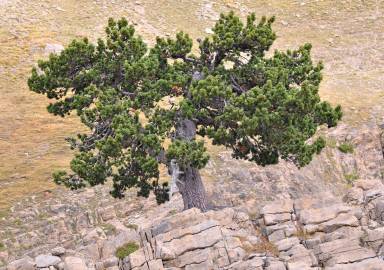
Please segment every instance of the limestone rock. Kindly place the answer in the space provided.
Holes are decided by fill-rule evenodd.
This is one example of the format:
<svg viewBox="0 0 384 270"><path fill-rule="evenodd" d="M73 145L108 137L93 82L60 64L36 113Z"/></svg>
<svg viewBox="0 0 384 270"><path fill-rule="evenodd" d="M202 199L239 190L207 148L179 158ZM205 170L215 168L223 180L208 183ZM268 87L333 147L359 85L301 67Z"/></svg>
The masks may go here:
<svg viewBox="0 0 384 270"><path fill-rule="evenodd" d="M51 250L51 254L55 256L60 256L65 254L66 250L65 248L61 247L57 247Z"/></svg>
<svg viewBox="0 0 384 270"><path fill-rule="evenodd" d="M268 204L262 208L261 213L262 215L271 214L291 213L293 210L293 201L289 200L284 200L282 201L276 201Z"/></svg>
<svg viewBox="0 0 384 270"><path fill-rule="evenodd" d="M132 268L139 267L141 267L146 261L145 254L143 249L138 249L138 250L129 255L129 261Z"/></svg>
<svg viewBox="0 0 384 270"><path fill-rule="evenodd" d="M36 266L40 268L42 268L56 265L61 262L61 261L60 257L54 256L47 254L44 254L40 255L35 258Z"/></svg>
<svg viewBox="0 0 384 270"><path fill-rule="evenodd" d="M83 259L82 259L78 257L74 257L70 256L71 257L66 257L64 260L64 270L87 270L87 267Z"/></svg>
<svg viewBox="0 0 384 270"><path fill-rule="evenodd" d="M29 257L25 257L18 260L12 262L7 266L7 270L34 270L36 265L33 260Z"/></svg>
<svg viewBox="0 0 384 270"><path fill-rule="evenodd" d="M376 258L371 258L373 259L369 259L358 262L346 264L338 264L334 266L330 267L325 267L325 270L384 270L384 264L383 260Z"/></svg>

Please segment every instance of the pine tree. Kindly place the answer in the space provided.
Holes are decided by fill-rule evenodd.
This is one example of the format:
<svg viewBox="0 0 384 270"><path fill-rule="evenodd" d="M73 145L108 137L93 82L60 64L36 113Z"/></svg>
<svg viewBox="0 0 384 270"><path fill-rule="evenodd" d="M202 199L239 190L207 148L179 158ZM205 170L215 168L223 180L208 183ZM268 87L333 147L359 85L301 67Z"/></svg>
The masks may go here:
<svg viewBox="0 0 384 270"><path fill-rule="evenodd" d="M47 106L50 113L64 117L75 111L90 132L68 140L76 153L70 164L71 172L59 171L53 174L54 181L72 189L103 184L108 180L113 181L112 196L122 198L127 188L137 188L139 196L147 197L153 191L159 204L169 200L169 186L159 182L159 164L166 164L182 196L185 209L196 207L204 211L208 205L203 183L199 173L209 159L202 137L209 137L215 145L223 145L232 150L234 158L252 161L260 165L276 164L281 159L291 161L299 167L306 165L325 145L324 138L313 138L319 125L335 126L342 115L340 106L333 108L329 103L321 101L318 93L323 65L311 61L311 44L305 44L296 50L284 52L276 51L270 56L265 55L277 37L271 27L275 19L262 17L258 23L254 14L250 14L244 24L234 13L222 14L214 27L212 35L198 41L198 54L192 54L192 39L184 32L177 33L174 39L157 37L155 45L149 49L140 36L135 35L134 27L123 18L117 21L109 19L106 29L106 39L93 44L87 39L72 41L59 55L51 54L48 60L39 60L37 68L33 68L28 84L32 91L45 95L55 101Z"/></svg>

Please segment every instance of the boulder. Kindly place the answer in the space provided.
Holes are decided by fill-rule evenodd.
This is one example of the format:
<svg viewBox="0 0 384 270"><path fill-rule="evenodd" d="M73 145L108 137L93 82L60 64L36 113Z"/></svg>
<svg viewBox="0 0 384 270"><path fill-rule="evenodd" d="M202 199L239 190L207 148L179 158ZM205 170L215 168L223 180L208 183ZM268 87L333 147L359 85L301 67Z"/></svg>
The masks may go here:
<svg viewBox="0 0 384 270"><path fill-rule="evenodd" d="M384 270L384 261L378 258L370 258L372 259L368 259L358 262L346 264L337 264L333 266L329 267L325 267L325 270Z"/></svg>
<svg viewBox="0 0 384 270"><path fill-rule="evenodd" d="M319 224L325 222L326 222L335 218L341 213L346 213L350 211L351 207L348 206L343 204L338 204L340 205L335 205L331 207L317 208L302 210L300 213L300 222L303 224Z"/></svg>
<svg viewBox="0 0 384 270"><path fill-rule="evenodd" d="M262 208L261 213L263 215L270 214L274 214L289 213L293 212L293 201L291 200L283 200L279 201L275 201L266 205Z"/></svg>
<svg viewBox="0 0 384 270"><path fill-rule="evenodd" d="M31 257L25 257L18 260L12 262L8 264L7 269L8 270L34 270L35 268L35 264Z"/></svg>
<svg viewBox="0 0 384 270"><path fill-rule="evenodd" d="M136 251L130 254L129 257L129 261L132 268L139 267L140 267L146 262L146 258L144 252L145 251L141 248Z"/></svg>
<svg viewBox="0 0 384 270"><path fill-rule="evenodd" d="M51 254L55 256L60 256L65 254L66 250L65 248L61 247L56 247L51 250Z"/></svg>
<svg viewBox="0 0 384 270"><path fill-rule="evenodd" d="M159 260L153 260L148 262L148 266L149 270L163 270L164 268L162 261L163 260L157 259Z"/></svg>
<svg viewBox="0 0 384 270"><path fill-rule="evenodd" d="M204 248L212 246L221 240L222 236L221 231L219 227L215 226L196 234L187 234L181 238L177 238L172 240L168 242L163 243L163 246L167 248L168 250L172 250L177 256L186 252L187 251L191 250Z"/></svg>
<svg viewBox="0 0 384 270"><path fill-rule="evenodd" d="M74 257L70 256L71 257L66 257L64 260L64 270L87 270L87 267L83 259L78 257Z"/></svg>
<svg viewBox="0 0 384 270"><path fill-rule="evenodd" d="M42 255L38 255L35 259L36 265L38 268L42 268L56 265L61 262L61 261L60 257L55 256L47 254L40 254Z"/></svg>

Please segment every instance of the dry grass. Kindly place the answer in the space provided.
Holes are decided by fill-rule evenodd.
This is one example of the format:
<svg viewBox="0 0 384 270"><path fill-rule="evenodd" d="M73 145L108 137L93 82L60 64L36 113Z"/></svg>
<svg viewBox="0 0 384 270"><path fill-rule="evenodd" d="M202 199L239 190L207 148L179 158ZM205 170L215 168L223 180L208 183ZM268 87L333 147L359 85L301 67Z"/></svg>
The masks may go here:
<svg viewBox="0 0 384 270"><path fill-rule="evenodd" d="M43 51L46 43L57 43L66 44L75 37L89 36L93 39L101 36L108 17L126 17L137 24L137 30L147 41L153 41L155 35L173 34L178 30L186 30L194 38L205 34L205 28L211 27L218 13L232 9L244 15L250 11L255 11L257 15L277 15L276 29L279 37L275 47L284 49L296 47L305 42L313 42L315 59L325 61L325 77L321 91L322 97L334 103L341 103L347 113L345 119L351 123L358 123L367 119L373 115L382 116L384 69L383 45L383 18L384 2L375 0L361 1L356 0L342 1L326 0L312 1L251 0L233 1L229 0L215 1L210 5L210 1L142 0L137 5L134 1L46 0L9 0L4 3L0 2L0 209L6 208L22 197L54 187L49 178L53 169L67 166L72 154L63 139L79 131L79 123L75 118L62 119L51 116L44 110L48 102L44 97L28 92L26 82L29 71L37 59L44 57ZM214 152L218 152L221 148L214 148Z"/></svg>
<svg viewBox="0 0 384 270"><path fill-rule="evenodd" d="M256 253L266 253L273 256L277 256L279 255L279 251L277 247L266 238L268 237L262 236L260 232L256 231L257 236L258 234L259 239L258 243L253 245L248 242L248 240L246 243L246 239L242 237L240 237L240 241L242 242L244 250L249 254Z"/></svg>

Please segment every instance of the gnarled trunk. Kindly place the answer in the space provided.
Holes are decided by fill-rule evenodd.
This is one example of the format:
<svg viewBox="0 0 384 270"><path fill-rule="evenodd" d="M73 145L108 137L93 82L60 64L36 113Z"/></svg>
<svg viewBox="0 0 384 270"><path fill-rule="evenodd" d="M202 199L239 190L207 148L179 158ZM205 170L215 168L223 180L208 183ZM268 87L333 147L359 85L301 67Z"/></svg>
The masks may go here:
<svg viewBox="0 0 384 270"><path fill-rule="evenodd" d="M208 204L205 189L198 169L191 167L181 167L177 164L176 160L172 160L169 168L171 176L170 191L170 198L176 191L177 193L176 187L182 196L184 204L184 210L186 210L194 207L198 208L202 211L207 211ZM180 124L177 128L176 133L176 138L189 141L195 139L196 131L196 126L194 122L186 119L180 122Z"/></svg>
<svg viewBox="0 0 384 270"><path fill-rule="evenodd" d="M207 211L207 201L205 189L198 169L190 167L188 168L184 168L180 174L177 183L176 183L180 193L181 193L184 205L184 210L189 209L194 207L199 208L202 212Z"/></svg>

